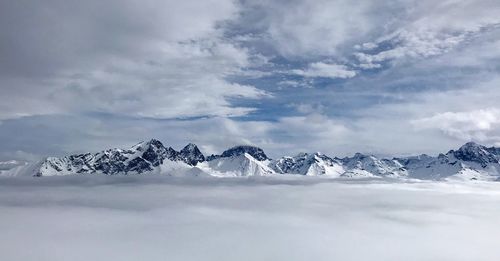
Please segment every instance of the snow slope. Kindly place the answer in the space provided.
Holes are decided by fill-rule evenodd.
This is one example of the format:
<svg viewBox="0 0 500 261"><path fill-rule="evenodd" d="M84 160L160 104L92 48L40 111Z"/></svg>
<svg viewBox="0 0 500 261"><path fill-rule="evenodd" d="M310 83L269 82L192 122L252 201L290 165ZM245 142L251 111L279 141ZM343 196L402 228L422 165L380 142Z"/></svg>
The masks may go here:
<svg viewBox="0 0 500 261"><path fill-rule="evenodd" d="M283 174L297 174L309 176L319 176L323 175L335 177L339 177L344 172L344 168L340 162L327 156L320 153L309 154L305 153L301 153L293 157L283 157L270 163L270 167L278 173Z"/></svg>
<svg viewBox="0 0 500 261"><path fill-rule="evenodd" d="M244 152L243 154L230 156L226 157L221 157L199 164L197 167L214 176L221 177L227 177L250 176L267 176L275 173L267 166L265 161L259 161L249 154Z"/></svg>
<svg viewBox="0 0 500 261"><path fill-rule="evenodd" d="M397 159L405 168L408 172L408 177L419 179L442 180L495 180L499 178L500 172L499 155L495 153L495 148L487 148L481 145L470 142L460 147L457 151L452 150L445 154L441 154L436 157L432 157L424 154L419 156Z"/></svg>
<svg viewBox="0 0 500 261"><path fill-rule="evenodd" d="M200 176L233 177L266 176L277 174L283 175L287 174L309 176L321 176L333 178L382 178L436 180L475 180L492 181L500 179L500 149L493 147L489 148L472 142L467 143L458 149L436 156L423 155L400 158L385 159L374 156L357 153L353 157L333 158L320 153L301 153L293 157L286 156L275 160L270 159L261 148L246 145L233 147L218 155L212 155L206 158L195 144L190 143L179 151L164 146L160 141L153 139L146 142L142 142L128 149L111 149L100 152L72 155L58 158L50 157L40 162L25 164L16 164L8 162L0 166L10 166L0 168L0 176L58 176L82 174L120 175L141 174L162 174L174 176Z"/></svg>

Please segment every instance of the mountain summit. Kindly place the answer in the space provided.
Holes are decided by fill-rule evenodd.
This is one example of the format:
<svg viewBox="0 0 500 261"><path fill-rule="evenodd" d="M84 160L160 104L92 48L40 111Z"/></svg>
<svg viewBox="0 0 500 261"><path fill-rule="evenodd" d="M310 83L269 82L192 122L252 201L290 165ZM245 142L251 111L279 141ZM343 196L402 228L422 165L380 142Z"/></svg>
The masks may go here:
<svg viewBox="0 0 500 261"><path fill-rule="evenodd" d="M498 163L498 155L493 154L487 147L478 144L473 142L468 142L457 150L455 151L449 151L455 158L459 160L466 161L475 162L479 164L484 168L488 166L488 164L494 163Z"/></svg>
<svg viewBox="0 0 500 261"><path fill-rule="evenodd" d="M14 165L6 169L0 169L0 176L18 176L22 175L39 176L71 175L82 174L101 174L105 175L153 173L184 176L189 175L207 175L223 177L285 175L324 176L334 178L384 178L438 180L500 180L500 148L493 147L489 148L473 142L466 143L458 149L435 157L426 155L387 159L356 153L353 157L335 158L319 153L301 153L293 157L286 156L275 160L270 159L261 148L247 145L236 146L226 150L222 154L205 157L198 147L191 142L179 151L165 145L158 140L154 139L139 143L128 149L111 149L95 153L90 153L71 155L59 158L49 157L42 161L30 164Z"/></svg>
<svg viewBox="0 0 500 261"><path fill-rule="evenodd" d="M179 155L182 159L183 160L190 165L195 166L197 163L205 161L205 156L204 156L196 145L192 143L190 143L184 147L179 153Z"/></svg>
<svg viewBox="0 0 500 261"><path fill-rule="evenodd" d="M229 149L225 151L220 155L223 157L227 157L238 156L243 154L246 153L250 155L254 158L260 161L263 161L269 159L262 149L254 146L242 145L238 146L236 146Z"/></svg>

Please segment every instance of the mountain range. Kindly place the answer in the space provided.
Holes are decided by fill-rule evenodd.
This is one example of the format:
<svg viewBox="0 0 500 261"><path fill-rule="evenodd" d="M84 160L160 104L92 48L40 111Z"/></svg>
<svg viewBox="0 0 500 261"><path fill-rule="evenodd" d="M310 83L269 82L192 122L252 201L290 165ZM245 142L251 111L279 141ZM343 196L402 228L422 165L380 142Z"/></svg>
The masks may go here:
<svg viewBox="0 0 500 261"><path fill-rule="evenodd" d="M357 178L382 178L436 180L475 180L500 181L500 148L488 147L472 142L466 143L458 149L436 156L431 156L424 154L416 156L387 159L358 153L351 157L337 158L318 153L301 153L295 156L287 156L276 159L270 159L261 148L246 145L233 147L218 155L205 156L195 144L190 143L179 151L165 145L158 140L154 139L138 144L128 149L111 149L95 153L76 154L63 157L49 157L39 162L23 164L5 163L0 170L0 176L51 176L95 174L108 175L122 175L155 173L176 176L215 176L219 177L297 175L352 179Z"/></svg>

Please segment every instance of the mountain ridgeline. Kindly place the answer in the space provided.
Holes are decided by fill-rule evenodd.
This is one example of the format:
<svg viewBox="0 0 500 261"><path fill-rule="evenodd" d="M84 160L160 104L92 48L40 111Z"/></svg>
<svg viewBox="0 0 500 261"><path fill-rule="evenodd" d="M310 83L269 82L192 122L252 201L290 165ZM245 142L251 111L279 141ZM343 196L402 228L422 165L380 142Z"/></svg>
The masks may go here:
<svg viewBox="0 0 500 261"><path fill-rule="evenodd" d="M270 159L261 148L246 145L233 147L218 155L205 156L195 144L190 143L179 151L165 146L159 140L153 139L146 142L142 142L128 149L111 149L96 153L90 153L66 156L60 158L50 157L40 162L25 165L6 170L1 170L0 174L4 176L47 176L95 174L112 175L146 174L153 173L177 176L213 176L222 177L255 176L290 175L319 176L350 179L357 178L384 178L407 179L436 180L487 180L496 181L500 180L500 148L487 147L471 142L465 144L457 150L451 150L445 154L440 154L436 157L423 154L418 156L388 159L357 153L353 157L333 158L320 153L301 153L293 157L287 156L276 159Z"/></svg>

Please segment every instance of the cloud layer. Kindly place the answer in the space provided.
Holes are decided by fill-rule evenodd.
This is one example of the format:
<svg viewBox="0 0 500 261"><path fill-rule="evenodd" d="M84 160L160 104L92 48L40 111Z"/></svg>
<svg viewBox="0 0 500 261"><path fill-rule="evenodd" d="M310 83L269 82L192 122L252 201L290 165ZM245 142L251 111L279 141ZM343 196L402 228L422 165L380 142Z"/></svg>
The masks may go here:
<svg viewBox="0 0 500 261"><path fill-rule="evenodd" d="M478 259L488 261L498 260L500 256L496 248L497 236L500 232L498 201L500 197L498 184L408 184L360 183L354 184L332 183L315 179L283 180L256 179L234 180L175 179L155 176L125 177L81 177L20 180L16 179L4 180L0 183L0 247L2 259L11 260L121 260L236 260L302 260L311 258L315 260L465 260Z"/></svg>

